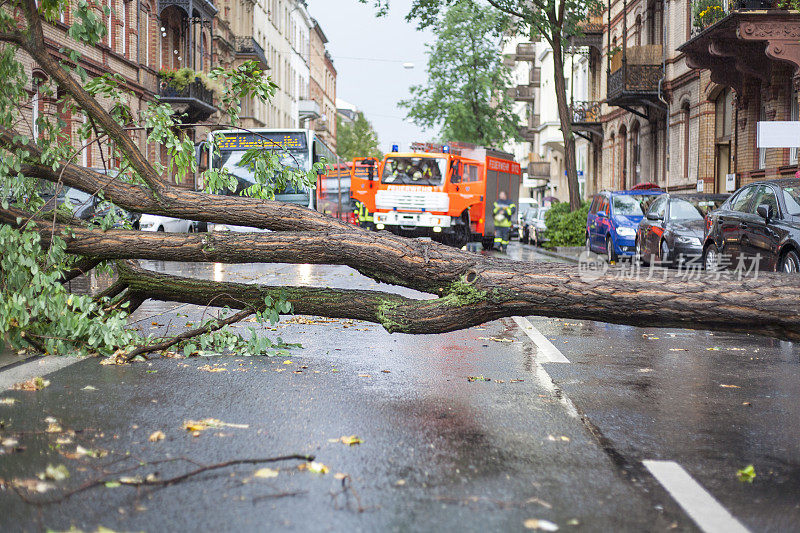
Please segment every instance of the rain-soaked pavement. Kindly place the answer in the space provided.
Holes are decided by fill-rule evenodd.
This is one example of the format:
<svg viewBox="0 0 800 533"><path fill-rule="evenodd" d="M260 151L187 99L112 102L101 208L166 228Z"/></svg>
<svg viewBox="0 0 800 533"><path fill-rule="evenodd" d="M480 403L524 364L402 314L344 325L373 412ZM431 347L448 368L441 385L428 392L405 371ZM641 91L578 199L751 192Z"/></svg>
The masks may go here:
<svg viewBox="0 0 800 533"><path fill-rule="evenodd" d="M204 530L389 531L518 530L534 526L565 531L627 531L698 530L730 532L735 525L755 531L793 531L800 525L800 350L792 344L752 336L638 328L533 317L501 320L460 332L427 336L389 335L374 324L293 316L264 333L304 344L288 357L163 359L122 367L99 365L97 360L83 360L49 374L50 386L38 392L7 391L32 362L0 371L0 441L17 440L17 446L0 446L0 480L27 480L33 492L0 483L0 529L10 531L106 527L125 531ZM375 288L377 284L344 267L297 265L234 265L149 263L150 268L222 280ZM237 465L200 474L168 487L116 487L113 480L156 473L161 480L207 465L238 459L280 456L309 453L331 470L325 475L296 468L303 461ZM133 317L144 332L178 332L208 309L148 302ZM643 461L679 466L701 489L654 478ZM49 465L65 465L71 476L40 495L33 479ZM214 418L231 425L192 433L184 429L184 421ZM510 256L535 261L553 261L530 247L512 244ZM756 471L752 483L739 481L735 473L751 463ZM109 454L98 458L76 453L77 446ZM364 442L350 446L335 439L356 434ZM86 487L95 480L98 484L62 500L65 492ZM44 505L23 502L20 494L30 501L61 500ZM164 440L147 440L161 430ZM724 514L714 522L714 505ZM706 502L699 512L691 502Z"/></svg>

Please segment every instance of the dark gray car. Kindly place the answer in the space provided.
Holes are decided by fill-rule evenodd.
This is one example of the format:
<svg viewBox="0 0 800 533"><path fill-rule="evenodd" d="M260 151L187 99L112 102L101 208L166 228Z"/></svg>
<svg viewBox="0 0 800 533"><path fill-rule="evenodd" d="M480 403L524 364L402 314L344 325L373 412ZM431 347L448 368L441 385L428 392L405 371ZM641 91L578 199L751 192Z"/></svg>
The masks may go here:
<svg viewBox="0 0 800 533"><path fill-rule="evenodd" d="M666 266L673 266L691 261L698 262L702 255L706 221L705 215L719 207L730 196L723 194L674 194L666 193L656 198L650 205L639 225L636 236L636 253L645 264L654 261Z"/></svg>

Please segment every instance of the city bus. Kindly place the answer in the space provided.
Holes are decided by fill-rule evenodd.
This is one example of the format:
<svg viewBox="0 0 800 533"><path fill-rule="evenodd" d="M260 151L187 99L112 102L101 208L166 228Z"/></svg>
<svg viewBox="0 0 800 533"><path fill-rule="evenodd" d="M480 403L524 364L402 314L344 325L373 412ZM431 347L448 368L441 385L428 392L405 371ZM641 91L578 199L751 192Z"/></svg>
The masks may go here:
<svg viewBox="0 0 800 533"><path fill-rule="evenodd" d="M207 146L202 149L213 168L223 168L237 178L238 184L235 191L227 191L223 194L237 195L255 183L252 170L240 164L247 150L260 147L266 150L273 150L280 158L280 162L283 166L298 168L306 172L310 171L313 164L324 160L327 164L325 172L319 175L323 181L336 165L336 155L316 134L313 130L291 129L258 128L246 130L236 129L214 131L209 134ZM318 209L316 187L290 187L275 192L275 200L304 206L313 209ZM347 180L336 179L326 183L326 195L332 193L330 186L347 187L346 191L342 191L343 203L350 204L349 175ZM252 228L244 228L230 225L214 224L209 230L252 231ZM211 144L215 139L219 150L219 155L214 158ZM339 217L340 213L329 214Z"/></svg>

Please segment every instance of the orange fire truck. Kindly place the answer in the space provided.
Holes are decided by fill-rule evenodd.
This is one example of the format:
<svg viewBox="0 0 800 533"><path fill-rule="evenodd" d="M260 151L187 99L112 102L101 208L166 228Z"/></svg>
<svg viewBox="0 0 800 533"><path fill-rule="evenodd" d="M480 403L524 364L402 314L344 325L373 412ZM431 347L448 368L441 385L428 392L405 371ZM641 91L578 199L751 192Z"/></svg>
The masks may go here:
<svg viewBox="0 0 800 533"><path fill-rule="evenodd" d="M385 229L402 236L425 236L460 248L471 241L482 241L485 250L493 248L495 233L494 229L493 206L500 191L505 191L510 202L517 204L522 169L509 153L464 143L444 145L414 143L411 152L392 152L386 155L371 179L364 170L365 160L354 161L351 188L353 198L363 203L372 215L376 230ZM356 174L360 164L362 170Z"/></svg>

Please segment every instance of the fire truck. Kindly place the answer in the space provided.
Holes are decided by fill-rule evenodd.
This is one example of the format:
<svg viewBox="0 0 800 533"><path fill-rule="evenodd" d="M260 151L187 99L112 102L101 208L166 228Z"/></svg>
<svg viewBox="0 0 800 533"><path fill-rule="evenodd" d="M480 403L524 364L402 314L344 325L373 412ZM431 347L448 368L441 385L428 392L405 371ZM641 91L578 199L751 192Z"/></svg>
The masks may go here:
<svg viewBox="0 0 800 533"><path fill-rule="evenodd" d="M411 146L411 152L398 152L394 146L392 152L386 155L372 178L352 175L352 195L367 206L374 218L375 230L385 229L399 235L414 237L427 237L459 248L471 241L481 241L485 250L493 247L495 238L493 207L500 191L505 191L509 202L517 203L521 178L521 168L511 154L492 149L464 143L452 143L445 145L416 143ZM354 162L354 172L358 165Z"/></svg>

